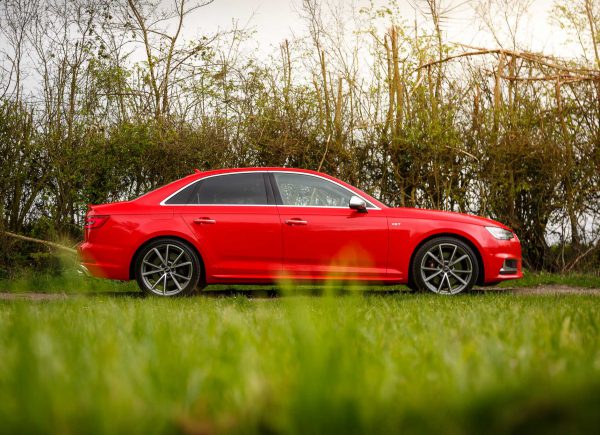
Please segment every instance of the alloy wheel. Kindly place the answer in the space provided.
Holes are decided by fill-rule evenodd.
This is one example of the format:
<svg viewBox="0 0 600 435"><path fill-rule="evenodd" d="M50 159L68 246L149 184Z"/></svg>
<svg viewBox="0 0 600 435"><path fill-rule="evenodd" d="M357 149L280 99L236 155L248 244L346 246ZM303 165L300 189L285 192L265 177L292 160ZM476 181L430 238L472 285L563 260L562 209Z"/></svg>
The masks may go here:
<svg viewBox="0 0 600 435"><path fill-rule="evenodd" d="M146 253L142 260L141 267L141 278L147 290L158 295L165 296L172 296L180 293L185 290L192 279L194 274L193 261L189 253L181 247L171 243L164 243L155 246Z"/></svg>
<svg viewBox="0 0 600 435"><path fill-rule="evenodd" d="M422 281L429 290L435 293L442 294L456 294L468 287L473 275L473 263L469 254L464 248L457 244L451 243L439 243L430 247L423 256L421 261L420 270Z"/></svg>

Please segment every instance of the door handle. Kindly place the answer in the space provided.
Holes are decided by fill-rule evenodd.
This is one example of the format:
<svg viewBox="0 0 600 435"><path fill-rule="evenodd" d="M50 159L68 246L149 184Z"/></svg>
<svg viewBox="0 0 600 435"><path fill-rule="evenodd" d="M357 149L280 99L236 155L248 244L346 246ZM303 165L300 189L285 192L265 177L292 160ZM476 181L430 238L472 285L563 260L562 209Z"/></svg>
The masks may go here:
<svg viewBox="0 0 600 435"><path fill-rule="evenodd" d="M216 220L206 217L200 217L202 218L197 218L192 221L196 224L215 224L216 222Z"/></svg>
<svg viewBox="0 0 600 435"><path fill-rule="evenodd" d="M286 224L291 226L294 225L307 225L308 223L308 221L297 218L292 218L294 219L289 219L285 221Z"/></svg>

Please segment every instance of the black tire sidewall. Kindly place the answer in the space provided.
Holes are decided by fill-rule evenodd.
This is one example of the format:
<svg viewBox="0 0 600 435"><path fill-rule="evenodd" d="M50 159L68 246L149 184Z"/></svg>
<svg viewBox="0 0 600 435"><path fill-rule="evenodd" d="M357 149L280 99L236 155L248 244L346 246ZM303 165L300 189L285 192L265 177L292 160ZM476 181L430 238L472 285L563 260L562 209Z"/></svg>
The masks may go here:
<svg viewBox="0 0 600 435"><path fill-rule="evenodd" d="M201 264L197 254L188 244L177 239L169 238L160 238L147 243L137 254L135 262L135 278L138 284L138 285L145 295L160 297L175 297L188 296L194 293L199 285L201 274ZM143 258L152 249L166 243L174 245L184 250L189 254L193 264L193 269L192 278L185 288L180 292L174 295L169 295L163 296L152 291L146 287L141 277L141 270Z"/></svg>
<svg viewBox="0 0 600 435"><path fill-rule="evenodd" d="M471 291L473 287L476 283L479 277L480 269L480 263L476 254L471 246L463 241L457 238L446 236L441 237L437 237L427 241L416 252L411 268L411 279L420 292L429 292L433 293L424 283L421 275L420 266L424 256L433 246L444 243L450 243L460 246L469 256L473 266L473 273L466 288L455 294L462 294Z"/></svg>
<svg viewBox="0 0 600 435"><path fill-rule="evenodd" d="M413 278L412 277L412 270L410 274L409 280L406 285L408 288L410 293L417 293L421 291L417 285L415 283Z"/></svg>

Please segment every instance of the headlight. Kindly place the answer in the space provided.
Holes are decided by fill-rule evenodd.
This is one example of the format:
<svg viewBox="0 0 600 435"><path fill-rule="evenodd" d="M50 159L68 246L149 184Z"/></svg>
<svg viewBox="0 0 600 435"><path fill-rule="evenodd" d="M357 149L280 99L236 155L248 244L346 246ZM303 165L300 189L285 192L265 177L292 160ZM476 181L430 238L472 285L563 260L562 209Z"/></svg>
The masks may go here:
<svg viewBox="0 0 600 435"><path fill-rule="evenodd" d="M512 232L499 227L486 227L488 226L484 227L491 233L494 238L501 240L509 240L513 238L514 236Z"/></svg>

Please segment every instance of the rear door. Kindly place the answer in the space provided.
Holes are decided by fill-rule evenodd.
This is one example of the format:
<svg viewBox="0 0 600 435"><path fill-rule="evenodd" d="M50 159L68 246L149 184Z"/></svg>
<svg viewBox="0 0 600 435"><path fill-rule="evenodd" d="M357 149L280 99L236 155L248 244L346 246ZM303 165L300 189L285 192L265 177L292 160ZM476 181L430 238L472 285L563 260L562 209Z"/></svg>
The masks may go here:
<svg viewBox="0 0 600 435"><path fill-rule="evenodd" d="M280 273L282 262L281 228L272 190L265 173L253 171L222 174L203 178L190 187L186 197L181 191L178 201L188 203L174 211L180 214L193 233L202 252L208 282L225 282L229 280L254 282L271 280Z"/></svg>
<svg viewBox="0 0 600 435"><path fill-rule="evenodd" d="M387 218L382 210L368 202L367 212L360 212L349 208L349 198L356 194L341 185L319 176L301 173L283 172L273 172L271 179L274 183L276 196L281 204L279 207L283 241L283 265L284 275L298 279L323 279L329 277L370 279L377 280L386 278L388 249L388 231Z"/></svg>

